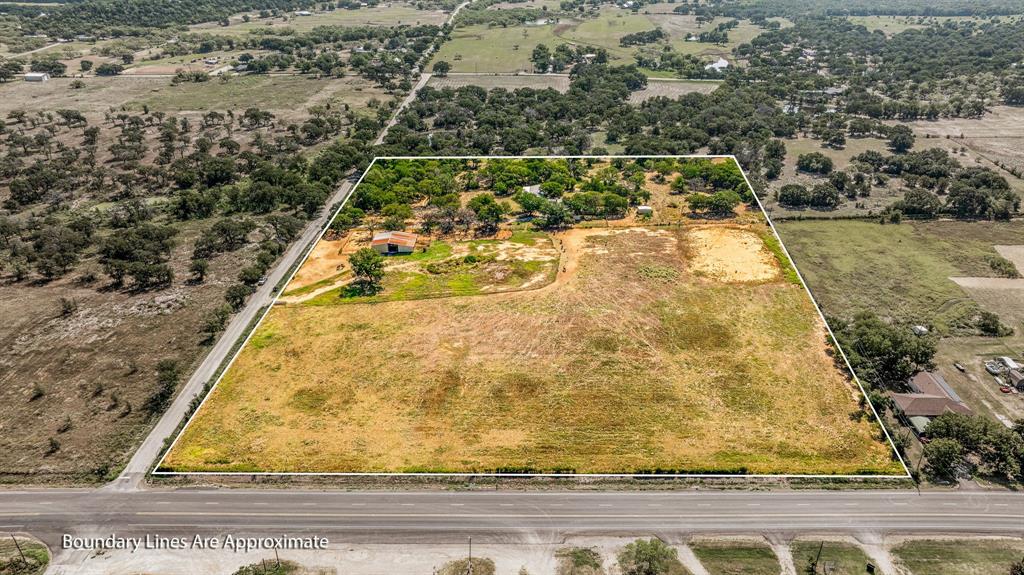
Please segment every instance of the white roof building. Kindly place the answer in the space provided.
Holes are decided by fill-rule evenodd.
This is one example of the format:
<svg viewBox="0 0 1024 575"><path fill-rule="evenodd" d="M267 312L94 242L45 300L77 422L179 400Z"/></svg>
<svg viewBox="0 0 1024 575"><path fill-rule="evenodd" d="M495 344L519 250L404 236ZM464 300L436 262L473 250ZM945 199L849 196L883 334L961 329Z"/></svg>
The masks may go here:
<svg viewBox="0 0 1024 575"><path fill-rule="evenodd" d="M30 82L44 82L50 80L50 75L45 72L29 72L24 75L24 80Z"/></svg>
<svg viewBox="0 0 1024 575"><path fill-rule="evenodd" d="M729 62L725 59L720 57L716 62L706 65L703 69L708 70L713 69L719 72L723 71L729 67Z"/></svg>

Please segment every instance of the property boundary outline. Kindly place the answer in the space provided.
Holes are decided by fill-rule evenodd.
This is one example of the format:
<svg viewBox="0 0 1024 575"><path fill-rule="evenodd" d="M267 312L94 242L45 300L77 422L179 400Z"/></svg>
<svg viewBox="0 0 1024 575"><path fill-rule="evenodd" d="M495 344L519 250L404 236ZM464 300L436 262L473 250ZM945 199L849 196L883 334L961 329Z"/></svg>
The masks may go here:
<svg viewBox="0 0 1024 575"><path fill-rule="evenodd" d="M896 446L890 434L826 319L818 303L795 263L740 163L734 154L656 154L652 155L533 155L511 156L375 156L328 219L317 238L309 246L263 313L224 367L214 383L151 470L150 474L164 477L185 476L354 477L437 477L448 478L471 477L547 478L583 478L654 479L658 478L717 479L848 479L855 480L878 479L913 479L913 475ZM333 222L378 160L384 161L403 160L496 160L623 159L632 160L653 158L678 159L704 159L727 158L735 162L760 211L807 294L828 334L881 430L890 448L905 471L905 475L867 474L757 474L723 473L522 473L498 472L258 472L236 471L161 471L162 465L247 345L300 269L303 267Z"/></svg>

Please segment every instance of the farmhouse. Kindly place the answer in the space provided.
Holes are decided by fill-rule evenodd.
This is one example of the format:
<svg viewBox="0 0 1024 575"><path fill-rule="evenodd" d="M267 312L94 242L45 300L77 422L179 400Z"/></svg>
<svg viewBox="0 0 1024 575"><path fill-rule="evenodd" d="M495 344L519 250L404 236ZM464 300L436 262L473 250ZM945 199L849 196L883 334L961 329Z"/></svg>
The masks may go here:
<svg viewBox="0 0 1024 575"><path fill-rule="evenodd" d="M24 80L28 82L45 82L50 80L50 74L43 72L29 72L24 75Z"/></svg>
<svg viewBox="0 0 1024 575"><path fill-rule="evenodd" d="M375 234L371 242L371 248L381 254L388 255L412 253L415 249L418 236L415 234L398 231L388 231Z"/></svg>
<svg viewBox="0 0 1024 575"><path fill-rule="evenodd" d="M961 399L938 372L918 372L908 383L912 393L894 393L890 394L894 404L894 410L899 418L914 430L917 435L923 435L932 419L947 412L967 414L971 413L971 409L965 405Z"/></svg>

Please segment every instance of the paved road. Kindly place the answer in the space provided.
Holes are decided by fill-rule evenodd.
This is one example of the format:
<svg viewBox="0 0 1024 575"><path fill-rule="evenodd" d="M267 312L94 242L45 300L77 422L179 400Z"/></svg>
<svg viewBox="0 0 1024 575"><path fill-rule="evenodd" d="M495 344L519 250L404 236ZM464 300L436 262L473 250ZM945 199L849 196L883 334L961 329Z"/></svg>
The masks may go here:
<svg viewBox="0 0 1024 575"><path fill-rule="evenodd" d="M173 434L184 417L193 398L201 392L251 322L264 307L273 301L274 291L277 285L291 269L296 260L304 255L309 244L318 237L331 214L331 207L345 198L354 186L351 181L345 180L328 202L322 214L307 225L299 239L295 240L277 264L267 275L267 280L250 298L247 304L234 316L210 351L179 393L172 404L143 442L117 480L106 486L107 490L120 491L136 489L141 483L162 449L165 439Z"/></svg>
<svg viewBox="0 0 1024 575"><path fill-rule="evenodd" d="M472 535L475 541L495 543L556 542L569 535L659 535L670 540L696 533L733 534L773 534L826 533L864 535L939 533L1024 535L1024 494L1001 492L947 492L918 494L914 491L690 491L678 492L561 491L369 492L221 489L150 490L121 493L87 490L0 491L0 531L29 531L55 545L63 533L86 535L138 535L148 533L171 536L201 534L280 535L319 534L337 541L357 543L453 543Z"/></svg>

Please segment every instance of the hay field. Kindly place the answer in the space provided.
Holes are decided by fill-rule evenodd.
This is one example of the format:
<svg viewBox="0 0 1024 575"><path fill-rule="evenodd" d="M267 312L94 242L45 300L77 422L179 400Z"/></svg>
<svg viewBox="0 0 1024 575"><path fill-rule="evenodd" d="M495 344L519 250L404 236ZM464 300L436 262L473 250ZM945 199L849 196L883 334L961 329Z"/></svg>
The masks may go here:
<svg viewBox="0 0 1024 575"><path fill-rule="evenodd" d="M472 296L336 305L276 304L162 465L167 471L374 472L574 471L581 473L655 471L765 473L901 473L874 424L859 416L855 388L830 354L823 327L802 287L786 280L774 253L762 242L769 232L765 224L717 223L671 228L572 229L555 235L563 257L555 281L533 290Z"/></svg>

